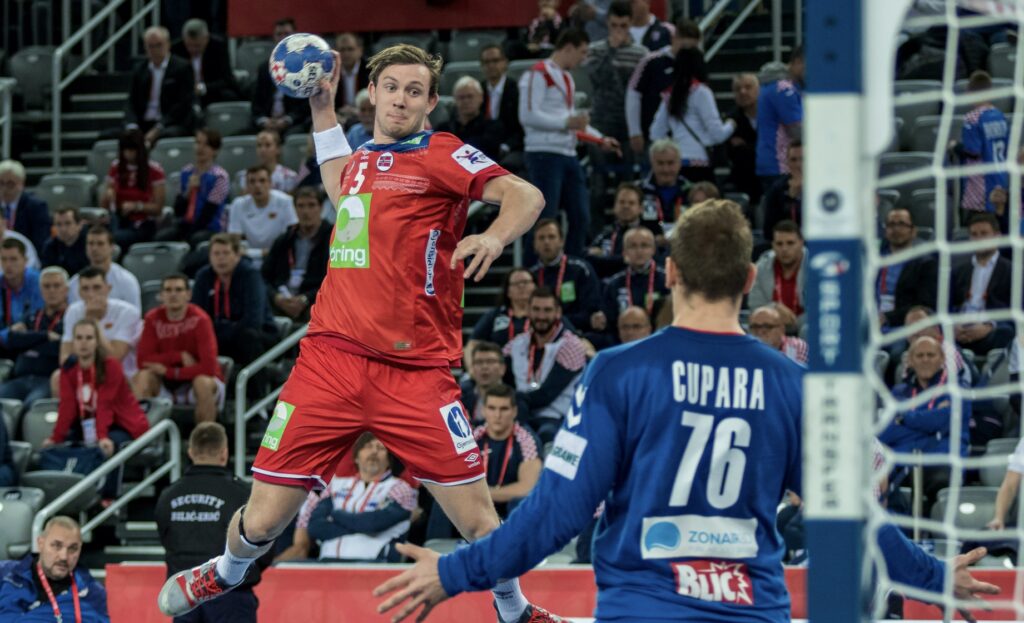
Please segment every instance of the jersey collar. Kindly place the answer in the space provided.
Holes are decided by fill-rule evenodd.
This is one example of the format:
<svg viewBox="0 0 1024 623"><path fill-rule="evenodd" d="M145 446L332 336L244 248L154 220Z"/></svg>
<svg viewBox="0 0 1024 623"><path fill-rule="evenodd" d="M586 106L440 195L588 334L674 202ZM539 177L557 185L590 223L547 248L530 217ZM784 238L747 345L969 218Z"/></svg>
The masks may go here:
<svg viewBox="0 0 1024 623"><path fill-rule="evenodd" d="M371 141L366 143L361 147L369 151L382 152L386 151L399 152L410 151L428 147L430 138L434 131L424 130L408 136L399 141L392 143L378 145Z"/></svg>

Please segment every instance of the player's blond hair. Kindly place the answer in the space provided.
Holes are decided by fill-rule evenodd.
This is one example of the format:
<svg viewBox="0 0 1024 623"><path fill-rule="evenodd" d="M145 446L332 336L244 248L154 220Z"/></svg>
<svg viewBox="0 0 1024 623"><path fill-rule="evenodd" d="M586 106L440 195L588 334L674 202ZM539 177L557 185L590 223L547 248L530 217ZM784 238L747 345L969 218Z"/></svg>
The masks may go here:
<svg viewBox="0 0 1024 623"><path fill-rule="evenodd" d="M392 65L423 65L428 69L430 76L429 96L437 96L440 75L443 62L439 55L431 55L420 48L409 44L398 44L384 49L371 57L367 64L370 82L376 86L379 77L383 70Z"/></svg>
<svg viewBox="0 0 1024 623"><path fill-rule="evenodd" d="M671 257L687 294L699 294L710 302L738 299L743 293L749 269L753 245L750 227L739 205L729 200L709 199L684 211L677 222L671 244Z"/></svg>

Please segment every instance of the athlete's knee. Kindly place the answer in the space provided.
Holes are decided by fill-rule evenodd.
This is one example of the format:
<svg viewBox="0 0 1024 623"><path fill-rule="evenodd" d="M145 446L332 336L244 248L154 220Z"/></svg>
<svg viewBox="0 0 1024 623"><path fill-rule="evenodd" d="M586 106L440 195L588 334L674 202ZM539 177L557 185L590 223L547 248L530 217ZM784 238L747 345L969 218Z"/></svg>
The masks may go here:
<svg viewBox="0 0 1024 623"><path fill-rule="evenodd" d="M256 480L248 502L242 510L239 524L239 532L246 540L255 545L275 539L285 530L298 511L307 494L304 489L264 483Z"/></svg>

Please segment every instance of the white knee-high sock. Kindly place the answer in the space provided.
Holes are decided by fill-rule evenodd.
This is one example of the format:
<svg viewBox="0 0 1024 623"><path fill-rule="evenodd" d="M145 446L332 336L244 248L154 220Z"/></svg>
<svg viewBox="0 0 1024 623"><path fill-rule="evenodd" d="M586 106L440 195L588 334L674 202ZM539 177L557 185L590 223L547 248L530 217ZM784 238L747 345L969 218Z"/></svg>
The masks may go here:
<svg viewBox="0 0 1024 623"><path fill-rule="evenodd" d="M516 623L526 609L529 604L521 590L518 578L499 581L492 590L497 608L501 619L507 623Z"/></svg>

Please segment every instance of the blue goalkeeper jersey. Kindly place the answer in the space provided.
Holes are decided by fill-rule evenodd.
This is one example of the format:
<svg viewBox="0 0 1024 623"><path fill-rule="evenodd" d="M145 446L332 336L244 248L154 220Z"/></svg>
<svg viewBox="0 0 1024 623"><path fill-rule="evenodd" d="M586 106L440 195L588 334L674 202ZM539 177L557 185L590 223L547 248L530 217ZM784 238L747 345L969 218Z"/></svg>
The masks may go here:
<svg viewBox="0 0 1024 623"><path fill-rule="evenodd" d="M499 529L487 537L440 559L440 578L448 595L493 587L499 578L517 577L569 542L589 522L602 499L607 505L594 535L593 562L598 591L596 618L600 621L660 622L682 620L719 621L789 621L790 606L781 562L785 546L775 527L776 509L786 490L801 491L801 367L747 335L703 333L669 326L648 338L599 353L588 368L546 460L540 482ZM889 572L895 579L933 588L941 587L941 563L928 566L928 577L909 577L899 569ZM908 544L896 530L886 533L886 548L898 552ZM923 567L928 556L919 550L907 557Z"/></svg>

